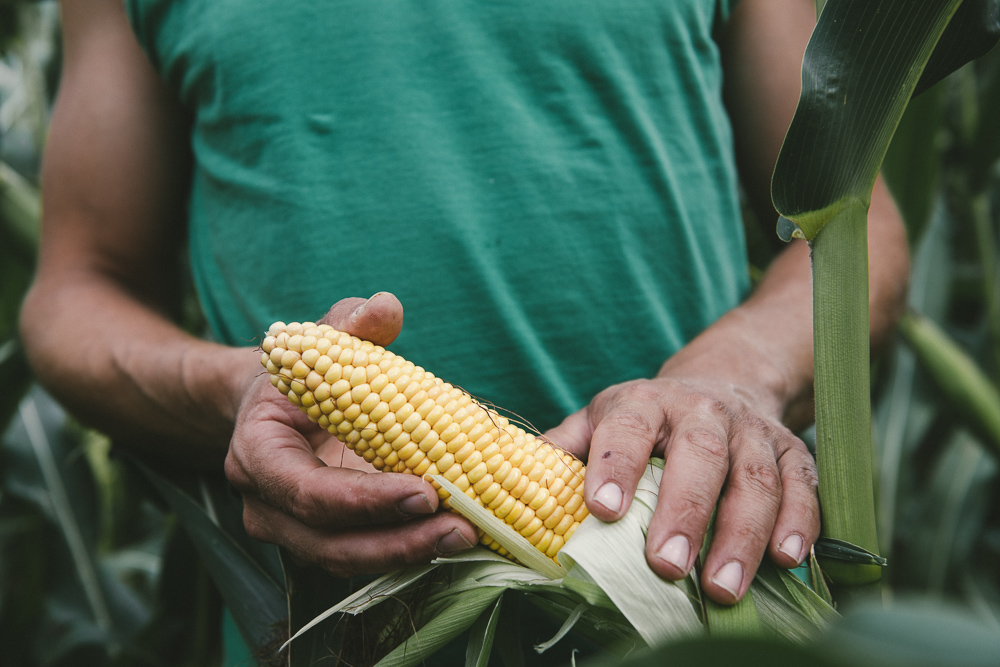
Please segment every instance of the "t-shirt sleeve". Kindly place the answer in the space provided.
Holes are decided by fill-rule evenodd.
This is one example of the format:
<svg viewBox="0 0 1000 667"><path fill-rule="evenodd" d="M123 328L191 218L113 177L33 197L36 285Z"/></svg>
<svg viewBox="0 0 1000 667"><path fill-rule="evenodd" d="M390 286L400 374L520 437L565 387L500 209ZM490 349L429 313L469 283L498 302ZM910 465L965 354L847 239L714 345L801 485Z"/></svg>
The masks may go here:
<svg viewBox="0 0 1000 667"><path fill-rule="evenodd" d="M163 12L156 12L157 7L161 3L142 0L123 0L123 7L128 21L142 49L150 60L156 70L159 71L159 64L155 48L154 32L156 19Z"/></svg>

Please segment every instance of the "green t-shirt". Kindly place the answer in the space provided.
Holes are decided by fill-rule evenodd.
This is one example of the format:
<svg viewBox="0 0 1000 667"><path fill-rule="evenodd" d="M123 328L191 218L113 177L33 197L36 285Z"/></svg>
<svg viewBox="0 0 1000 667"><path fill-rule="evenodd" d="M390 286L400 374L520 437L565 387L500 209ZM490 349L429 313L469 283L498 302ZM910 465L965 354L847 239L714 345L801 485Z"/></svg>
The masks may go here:
<svg viewBox="0 0 1000 667"><path fill-rule="evenodd" d="M193 177L189 221L190 258L196 286L215 336L229 344L254 345L272 321L315 320L341 297L393 291L406 308L403 333L391 349L473 394L514 411L542 430L552 426L608 385L654 374L666 358L745 296L749 286L730 127L721 99L721 59L712 33L729 9L713 0L392 0L234 3L228 0L125 0L135 31L154 66L192 114Z"/></svg>

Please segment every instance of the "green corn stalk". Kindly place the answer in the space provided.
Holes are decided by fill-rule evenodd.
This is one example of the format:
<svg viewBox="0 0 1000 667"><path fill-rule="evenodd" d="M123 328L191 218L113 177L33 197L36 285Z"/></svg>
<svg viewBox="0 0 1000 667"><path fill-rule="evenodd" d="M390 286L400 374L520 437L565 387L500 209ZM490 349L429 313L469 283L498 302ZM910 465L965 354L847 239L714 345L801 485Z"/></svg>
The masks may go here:
<svg viewBox="0 0 1000 667"><path fill-rule="evenodd" d="M875 181L894 132L915 89L924 88L990 48L996 36L979 29L993 2L968 0L958 16L961 0L928 0L917 4L906 0L829 0L824 5L804 58L801 97L780 154L772 181L772 200L781 217L777 233L787 241L793 236L807 239L812 249L817 460L824 537L838 539L877 554L878 545L873 494L869 344L867 214ZM823 566L841 599L878 596L880 575L878 566L825 560Z"/></svg>

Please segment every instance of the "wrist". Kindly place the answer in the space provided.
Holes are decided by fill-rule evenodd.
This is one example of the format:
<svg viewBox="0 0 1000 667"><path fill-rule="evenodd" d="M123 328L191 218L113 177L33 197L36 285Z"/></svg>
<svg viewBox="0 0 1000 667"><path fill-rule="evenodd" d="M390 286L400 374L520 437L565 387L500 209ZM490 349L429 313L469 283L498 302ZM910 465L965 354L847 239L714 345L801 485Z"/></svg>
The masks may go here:
<svg viewBox="0 0 1000 667"><path fill-rule="evenodd" d="M222 428L226 430L225 437L229 437L243 401L253 382L263 371L260 365L260 356L257 348L241 347L230 347L213 344L206 344L212 347L189 362L200 367L192 370L199 379L191 393L196 401L208 409Z"/></svg>
<svg viewBox="0 0 1000 667"><path fill-rule="evenodd" d="M728 313L665 362L657 375L714 384L738 392L764 412L792 427L805 426L812 418L812 368L811 323L803 324L788 317L788 312L772 312L752 304L744 304Z"/></svg>

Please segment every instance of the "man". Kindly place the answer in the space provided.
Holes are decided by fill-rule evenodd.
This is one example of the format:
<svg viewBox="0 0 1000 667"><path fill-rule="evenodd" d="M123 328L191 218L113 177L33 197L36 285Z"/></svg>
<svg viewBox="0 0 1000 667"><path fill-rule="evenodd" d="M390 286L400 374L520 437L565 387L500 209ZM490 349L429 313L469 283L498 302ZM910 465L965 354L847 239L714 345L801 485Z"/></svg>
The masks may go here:
<svg viewBox="0 0 1000 667"><path fill-rule="evenodd" d="M246 530L340 576L381 572L475 545L474 527L456 514L438 513L434 488L414 476L377 474L287 403L262 376L254 339L275 319L314 320L334 301L323 321L364 338L393 349L444 378L524 416L588 463L585 497L593 515L610 522L624 515L649 455L666 456L663 486L647 539L646 557L654 571L673 580L690 572L718 501L714 536L701 581L709 597L727 605L743 597L765 552L783 568L801 563L820 531L813 460L793 431L811 420L811 298L808 247L798 242L781 252L751 295L738 209L736 166L750 202L770 231L769 177L798 96L800 59L816 16L809 0L654 3L354 3L235 7L231 3L135 2L65 0L65 66L43 169L45 219L38 277L24 306L21 331L40 379L72 411L113 435L141 436L150 455L222 470L244 497ZM905 234L887 191L877 184L870 214L872 340L884 340L900 310L908 267ZM182 243L186 242L201 302L221 344L192 338L174 324Z"/></svg>

